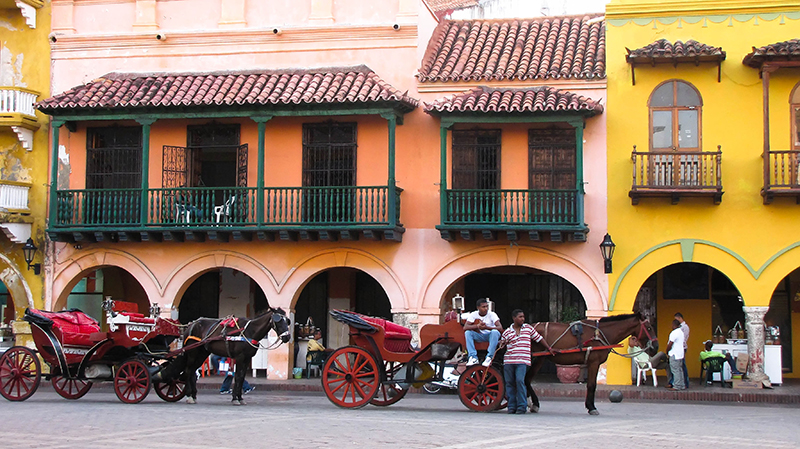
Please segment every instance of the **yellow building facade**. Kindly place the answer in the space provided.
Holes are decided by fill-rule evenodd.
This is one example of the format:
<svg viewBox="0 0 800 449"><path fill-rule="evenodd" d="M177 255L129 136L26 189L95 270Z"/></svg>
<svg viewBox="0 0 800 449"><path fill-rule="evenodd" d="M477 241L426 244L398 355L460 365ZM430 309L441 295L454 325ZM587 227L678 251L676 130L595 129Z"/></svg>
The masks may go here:
<svg viewBox="0 0 800 449"><path fill-rule="evenodd" d="M784 377L797 377L796 363L800 363L800 324L800 243L796 229L798 210L797 95L800 72L793 60L794 40L800 33L800 5L792 1L679 1L669 2L614 0L607 6L608 144L608 228L617 246L609 283L610 313L622 313L638 308L655 313L662 350L666 345L674 313L681 311L691 329L686 361L690 378L700 373L698 355L705 340L729 337L737 322L755 338L767 326L767 343L782 343L782 372ZM628 383L629 361L613 357L609 362L609 383ZM748 347L751 359L764 355L752 337ZM776 327L781 331L777 341L771 333Z"/></svg>
<svg viewBox="0 0 800 449"><path fill-rule="evenodd" d="M50 2L41 0L0 1L2 12L0 31L0 149L0 261L0 317L0 345L11 344L12 328L17 337L17 344L28 344L29 328L20 319L26 307L43 307L44 273L40 273L45 243L44 220L47 204L48 143L49 117L34 110L34 102L49 97L50 71L50 58L48 36L50 29ZM24 260L23 247L29 242L37 248L30 265Z"/></svg>

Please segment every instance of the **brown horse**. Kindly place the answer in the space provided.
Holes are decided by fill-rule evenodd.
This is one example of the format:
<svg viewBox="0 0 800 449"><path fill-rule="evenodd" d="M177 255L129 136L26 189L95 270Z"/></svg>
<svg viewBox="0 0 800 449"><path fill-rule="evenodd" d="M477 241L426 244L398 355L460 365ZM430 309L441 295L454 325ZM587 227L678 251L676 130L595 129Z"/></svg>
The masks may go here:
<svg viewBox="0 0 800 449"><path fill-rule="evenodd" d="M220 356L232 358L236 361L232 401L236 405L245 405L241 395L245 375L250 367L251 360L257 352L259 341L265 337L270 329L274 329L284 344L290 340L288 321L283 310L271 308L251 320L244 318L228 318L224 319L202 318L189 323L184 333L184 345L188 346L196 342L207 342L183 353L184 357L187 395L189 403L195 403L197 391L195 372L212 353Z"/></svg>
<svg viewBox="0 0 800 449"><path fill-rule="evenodd" d="M531 412L539 412L539 401L530 383L546 358L559 365L585 365L587 369L587 390L585 405L590 415L599 415L594 403L599 366L606 361L611 350L610 348L593 350L588 348L606 346L618 344L629 336L635 336L642 342L644 350L652 357L658 350L657 337L648 319L643 318L639 313L631 314L606 317L596 320L587 320L577 321L569 324L552 322L546 323L535 323L534 327L555 350L557 354L536 357L532 357L532 367L527 372L525 381L528 393L532 401ZM545 351L543 345L533 342L532 353ZM589 350L579 350L585 348Z"/></svg>

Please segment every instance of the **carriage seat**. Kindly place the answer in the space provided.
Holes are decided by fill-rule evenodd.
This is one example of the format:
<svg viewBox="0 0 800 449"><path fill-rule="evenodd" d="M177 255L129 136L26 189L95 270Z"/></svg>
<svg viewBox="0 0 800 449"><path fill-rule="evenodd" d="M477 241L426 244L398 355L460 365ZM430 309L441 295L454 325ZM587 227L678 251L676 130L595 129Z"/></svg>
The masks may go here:
<svg viewBox="0 0 800 449"><path fill-rule="evenodd" d="M128 317L122 319L118 321L115 318L115 323L138 323L151 325L155 325L155 318L145 317L142 313L124 312L119 312L118 316Z"/></svg>
<svg viewBox="0 0 800 449"><path fill-rule="evenodd" d="M381 318L370 317L366 316L361 316L362 319L374 325L382 327L385 333L384 345L387 350L393 352L413 352L411 345L412 334L410 330L403 326Z"/></svg>
<svg viewBox="0 0 800 449"><path fill-rule="evenodd" d="M89 347L93 346L95 342L91 337L91 334L100 332L100 326L97 321L83 312L77 309L72 309L67 311L55 312L42 311L35 309L27 308L25 314L26 320L37 324L43 327L50 327L61 334L61 343L67 345Z"/></svg>

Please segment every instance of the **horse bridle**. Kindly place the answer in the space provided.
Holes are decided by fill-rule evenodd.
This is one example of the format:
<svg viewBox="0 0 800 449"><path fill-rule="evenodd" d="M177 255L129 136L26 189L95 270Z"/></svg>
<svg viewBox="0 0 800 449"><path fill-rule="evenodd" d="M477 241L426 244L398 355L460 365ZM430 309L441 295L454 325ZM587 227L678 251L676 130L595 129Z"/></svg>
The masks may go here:
<svg viewBox="0 0 800 449"><path fill-rule="evenodd" d="M647 328L646 324L649 325L649 320L650 319L646 318L640 321L640 327L638 335L637 340L641 341L643 334L647 336L648 340L646 347L642 349L645 349L652 347L652 342L658 342L657 336L652 336L650 332Z"/></svg>

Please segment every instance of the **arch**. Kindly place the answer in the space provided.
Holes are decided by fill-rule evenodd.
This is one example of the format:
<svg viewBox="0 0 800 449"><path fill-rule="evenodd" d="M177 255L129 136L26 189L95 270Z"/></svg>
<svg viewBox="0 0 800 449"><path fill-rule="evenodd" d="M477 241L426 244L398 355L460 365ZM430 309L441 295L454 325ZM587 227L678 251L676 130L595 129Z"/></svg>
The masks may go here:
<svg viewBox="0 0 800 449"><path fill-rule="evenodd" d="M129 253L117 250L100 249L86 251L78 257L66 262L61 270L55 275L52 288L53 294L52 304L46 306L51 309L55 309L57 305L66 303L67 297L75 286L88 272L107 266L112 266L120 268L128 272L139 284L144 290L149 302L153 304L155 298L161 297L161 288L157 278L141 260Z"/></svg>
<svg viewBox="0 0 800 449"><path fill-rule="evenodd" d="M272 306L278 307L282 304L273 304L270 300L278 295L279 287L272 273L255 259L246 255L231 251L221 251L217 250L198 254L181 264L168 276L162 296L163 301L171 302L161 306L178 306L181 298L191 283L203 274L214 269L227 268L239 271L253 279L266 295L268 303Z"/></svg>
<svg viewBox="0 0 800 449"><path fill-rule="evenodd" d="M409 307L408 297L397 274L386 264L382 260L367 252L350 248L327 250L310 255L301 261L287 273L286 277L282 280L280 290L292 293L288 306L293 309L300 294L307 283L315 276L321 272L331 268L344 267L357 269L369 275L379 283L389 298L392 305L392 309L406 311Z"/></svg>
<svg viewBox="0 0 800 449"><path fill-rule="evenodd" d="M492 247L480 248L455 256L438 268L424 286L420 296L419 310L438 314L442 297L453 283L467 274L483 269L502 266L519 266L537 269L557 275L572 283L583 295L588 312L608 311L608 303L604 285L585 267L576 260L557 252L542 248L526 247L492 246Z"/></svg>
<svg viewBox="0 0 800 449"><path fill-rule="evenodd" d="M791 124L790 128L792 133L790 137L791 147L794 151L800 149L800 138L797 133L800 132L800 123L797 122L800 120L800 114L797 109L800 109L800 81L793 88L789 97L790 114L791 118Z"/></svg>
<svg viewBox="0 0 800 449"><path fill-rule="evenodd" d="M32 293L30 287L24 278L21 271L17 267L5 254L0 253L0 281L4 283L8 291L9 295L14 303L15 317L19 320L26 307L35 307Z"/></svg>
<svg viewBox="0 0 800 449"><path fill-rule="evenodd" d="M689 82L678 79L670 79L661 83L653 90L648 98L649 126L650 131L649 144L650 151L681 150L701 151L702 147L702 113L703 101L699 90ZM683 90L684 96L693 94L696 98L686 98L681 102L681 94ZM693 121L692 115L696 115ZM695 134L691 133L694 128Z"/></svg>

